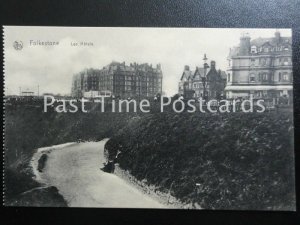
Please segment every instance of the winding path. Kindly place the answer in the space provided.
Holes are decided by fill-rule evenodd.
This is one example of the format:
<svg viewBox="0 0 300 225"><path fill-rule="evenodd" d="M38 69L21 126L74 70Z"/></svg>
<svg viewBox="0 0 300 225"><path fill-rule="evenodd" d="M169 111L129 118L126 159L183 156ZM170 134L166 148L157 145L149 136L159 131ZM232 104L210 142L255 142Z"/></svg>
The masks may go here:
<svg viewBox="0 0 300 225"><path fill-rule="evenodd" d="M40 180L48 185L56 186L68 203L69 206L74 207L100 207L153 208L164 208L164 206L148 196L147 196L120 178L113 174L109 174L102 171L100 169L105 161L104 155L103 153L105 144L107 140L103 140L99 142L91 142L68 145L55 149L55 147L50 151L43 151L49 156L43 172L38 174Z"/></svg>

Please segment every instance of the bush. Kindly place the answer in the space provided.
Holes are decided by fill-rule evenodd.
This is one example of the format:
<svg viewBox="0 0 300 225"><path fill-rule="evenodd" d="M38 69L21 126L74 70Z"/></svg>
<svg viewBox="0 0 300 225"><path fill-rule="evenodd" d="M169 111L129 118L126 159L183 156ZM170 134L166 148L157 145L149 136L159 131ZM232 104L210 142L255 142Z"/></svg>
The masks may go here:
<svg viewBox="0 0 300 225"><path fill-rule="evenodd" d="M259 210L278 209L283 210L294 209L295 203L294 157L293 146L293 124L292 115L285 113L249 113L212 114L184 113L178 114L170 112L164 113L150 114L134 121L129 125L122 129L107 142L106 147L112 159L119 149L122 153L118 158L120 166L124 169L130 171L132 175L141 180L145 179L149 184L153 184L163 190L172 192L174 196L185 202L192 202L200 204L202 208L217 209L238 209ZM197 188L196 183L200 184Z"/></svg>

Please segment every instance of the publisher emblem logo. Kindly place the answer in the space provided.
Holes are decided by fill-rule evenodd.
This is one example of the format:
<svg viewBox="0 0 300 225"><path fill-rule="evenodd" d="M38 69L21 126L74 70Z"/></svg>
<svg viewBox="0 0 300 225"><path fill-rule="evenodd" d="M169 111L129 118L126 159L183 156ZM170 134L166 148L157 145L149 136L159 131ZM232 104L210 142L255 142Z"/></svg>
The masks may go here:
<svg viewBox="0 0 300 225"><path fill-rule="evenodd" d="M13 43L13 47L16 49L14 50L21 50L23 47L23 42L21 41L16 41Z"/></svg>

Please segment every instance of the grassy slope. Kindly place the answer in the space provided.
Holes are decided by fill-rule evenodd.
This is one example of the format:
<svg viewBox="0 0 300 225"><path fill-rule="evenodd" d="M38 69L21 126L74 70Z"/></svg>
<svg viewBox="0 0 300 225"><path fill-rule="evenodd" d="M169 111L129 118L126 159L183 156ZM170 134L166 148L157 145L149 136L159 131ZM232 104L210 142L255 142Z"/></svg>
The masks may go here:
<svg viewBox="0 0 300 225"><path fill-rule="evenodd" d="M231 114L203 114L197 113L191 114L185 113L180 114L170 113L151 114L133 121L110 139L106 146L112 159L118 150L122 152L118 158L121 167L129 171L140 180L146 179L149 184L154 184L164 191L170 191L176 197L187 203L196 202L204 208L217 209L260 209L264 210L273 209L287 210L294 209L294 199L295 195L294 184L293 123L291 115L274 113L254 114L237 113ZM197 193L195 183L201 183Z"/></svg>

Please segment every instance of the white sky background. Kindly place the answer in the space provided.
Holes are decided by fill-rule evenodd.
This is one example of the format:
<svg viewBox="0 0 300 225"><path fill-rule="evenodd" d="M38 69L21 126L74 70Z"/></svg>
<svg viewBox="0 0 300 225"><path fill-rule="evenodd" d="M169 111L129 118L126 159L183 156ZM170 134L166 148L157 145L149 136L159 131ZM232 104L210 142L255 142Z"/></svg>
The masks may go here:
<svg viewBox="0 0 300 225"><path fill-rule="evenodd" d="M240 36L244 32L249 33L252 39L259 37L273 37L276 29L236 29L202 28L92 28L58 27L26 27L4 26L4 32L5 60L4 64L5 80L5 95L19 94L19 86L24 91L28 89L36 92L39 84L40 93L70 94L73 74L90 67L99 69L113 61L126 62L127 65L134 62L141 63L148 63L154 66L161 62L163 73L163 90L168 95L172 95L178 92L178 83L185 65L189 65L193 71L197 65L202 67L204 53L206 53L209 60L215 60L217 69L226 70L229 48L238 45ZM29 46L29 40L52 41L59 41L59 46L52 47L46 46ZM72 47L70 42L80 42L82 41L95 43L93 47ZM18 51L12 47L15 40L22 41L24 45L23 49ZM291 36L291 29L279 29L281 36Z"/></svg>

